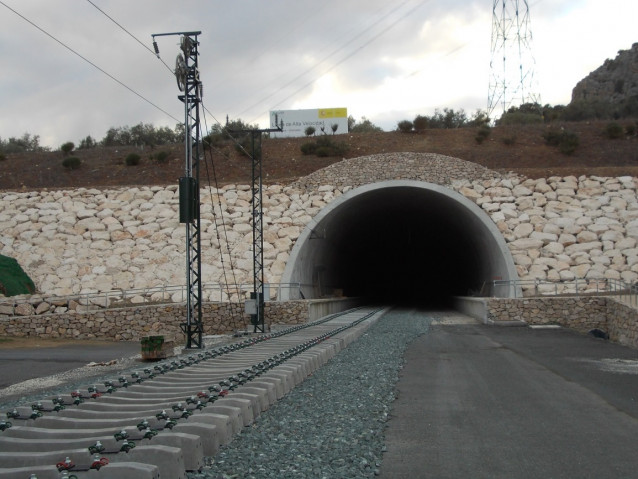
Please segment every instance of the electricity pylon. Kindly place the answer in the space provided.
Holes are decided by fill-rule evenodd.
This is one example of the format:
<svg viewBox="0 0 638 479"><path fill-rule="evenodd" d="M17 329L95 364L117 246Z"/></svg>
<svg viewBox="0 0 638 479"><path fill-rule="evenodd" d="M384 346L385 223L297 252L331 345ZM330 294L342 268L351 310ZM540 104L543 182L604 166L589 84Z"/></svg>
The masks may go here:
<svg viewBox="0 0 638 479"><path fill-rule="evenodd" d="M490 72L487 113L489 117L494 120L498 119L512 106L519 106L526 103L540 104L540 96L534 75L535 67L535 60L532 53L532 34L530 26L530 19L529 8L527 0L493 0Z"/></svg>

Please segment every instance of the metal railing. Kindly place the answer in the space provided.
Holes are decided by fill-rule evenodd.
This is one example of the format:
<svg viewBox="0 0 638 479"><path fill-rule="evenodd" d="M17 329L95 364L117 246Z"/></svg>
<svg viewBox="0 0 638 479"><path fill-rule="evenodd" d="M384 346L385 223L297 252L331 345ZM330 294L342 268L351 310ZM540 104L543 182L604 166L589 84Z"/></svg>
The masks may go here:
<svg viewBox="0 0 638 479"><path fill-rule="evenodd" d="M98 309L149 305L150 304L174 304L185 303L188 292L185 285L165 285L162 286L124 290L120 289L103 292L91 292L61 296L38 294L13 297L0 298L0 316L14 316L20 305L29 304L35 307L43 303L53 306L60 306L67 307L72 300L84 307ZM242 302L248 298L253 289L253 284L224 285L217 283L203 283L202 288L202 298L204 302ZM302 283L268 283L264 285L265 301L281 301L283 291L287 290L289 299L302 299Z"/></svg>
<svg viewBox="0 0 638 479"><path fill-rule="evenodd" d="M612 295L618 299L634 307L638 307L638 284L614 279L578 279L556 282L535 279L537 280L494 280L492 285L494 296L499 297L514 297L547 296Z"/></svg>

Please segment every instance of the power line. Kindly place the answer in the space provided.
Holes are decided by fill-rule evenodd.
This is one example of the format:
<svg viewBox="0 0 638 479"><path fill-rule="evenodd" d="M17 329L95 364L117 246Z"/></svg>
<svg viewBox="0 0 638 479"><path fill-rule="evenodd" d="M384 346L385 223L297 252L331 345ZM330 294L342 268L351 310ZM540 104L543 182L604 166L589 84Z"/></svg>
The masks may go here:
<svg viewBox="0 0 638 479"><path fill-rule="evenodd" d="M9 6L1 0L0 0L0 4L12 12L59 44L92 66L132 93L158 110L162 112L179 123L183 121L178 119L130 87L114 76L103 69L51 34Z"/></svg>
<svg viewBox="0 0 638 479"><path fill-rule="evenodd" d="M166 67L173 75L174 71L160 58L158 54L157 54L141 41L134 35L125 28L118 22L96 5L91 0L87 0L88 2L110 20L114 23L121 29L130 36L138 43L152 54L152 55L157 57Z"/></svg>
<svg viewBox="0 0 638 479"><path fill-rule="evenodd" d="M322 73L321 75L331 72L346 61L354 56L364 49L370 44L389 31L396 26L399 22L422 6L431 0L423 0L410 9L379 32L366 41L357 48L338 61ZM317 80L317 78L313 78L277 103L271 108L275 108L280 105L306 88ZM372 27L368 27L365 31L355 36L353 39L359 37ZM306 71L310 71L316 67L316 65L308 70ZM397 9L404 5L406 1L397 8ZM326 60L324 58L319 64ZM329 55L332 56L336 51ZM374 25L378 24L380 22L376 22ZM267 111L259 115L267 113ZM256 121L256 117L255 119L251 121ZM253 106L259 105L258 103Z"/></svg>

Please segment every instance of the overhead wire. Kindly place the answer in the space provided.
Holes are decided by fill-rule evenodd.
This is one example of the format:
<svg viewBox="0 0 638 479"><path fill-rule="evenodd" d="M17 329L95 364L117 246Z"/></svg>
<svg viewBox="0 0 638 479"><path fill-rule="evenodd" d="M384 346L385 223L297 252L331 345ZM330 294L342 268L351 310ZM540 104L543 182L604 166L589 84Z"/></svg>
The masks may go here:
<svg viewBox="0 0 638 479"><path fill-rule="evenodd" d="M235 271L232 261L230 246L224 216L224 212L220 200L219 208L221 219L221 228L227 248L227 252L230 259L230 270L232 277L232 283L229 284L223 253L219 256L222 264L222 272L227 293L230 301L231 295L231 284L237 291L239 295L239 286L237 282ZM221 238L219 232L219 225L212 193L211 177L206 156L206 148L204 148L204 163L206 170L206 175L211 202L212 211L218 243L221 251L222 245ZM90 0L86 0L93 6L152 54L158 57L171 73L175 72L152 50L114 19L96 5ZM218 191L218 184L215 166L212 156L213 145L209 145L211 150L210 158L213 180ZM230 315L236 327L238 322L236 318L238 315L231 301L231 306ZM247 154L249 153L242 147L244 146L227 131L228 136ZM205 114L204 116L205 129L208 130ZM214 120L221 126L220 122L211 114ZM202 107L206 110L202 100ZM226 130L223 126L221 130Z"/></svg>
<svg viewBox="0 0 638 479"><path fill-rule="evenodd" d="M213 217L217 241L220 249L220 261L222 265L222 273L230 306L230 317L234 327L238 325L245 326L245 321L237 320L238 315L242 319L241 312L238 313L231 299L231 285L236 291L238 297L240 293L240 288L238 284L232 259L230 244L228 237L224 215L224 211L220 197L219 208L221 219L221 230L223 235L230 264L230 270L232 277L232 283L229 283L224 259L224 253L222 249L222 243L220 235L220 226L219 224L212 192L211 177L206 156L206 149L204 141L202 141L204 161ZM209 143L210 159L212 172L212 176L216 191L219 191L219 185L212 154L213 145ZM203 116L205 129L208 130L205 114ZM200 137L203 138L201 134L201 125L200 128ZM202 107L205 108L201 100Z"/></svg>
<svg viewBox="0 0 638 479"><path fill-rule="evenodd" d="M145 44L113 18L109 15L103 10L90 0L86 0L89 3L110 20L131 37L138 43L147 50L154 56L158 58L172 74L174 74L174 70L160 58L158 54L157 54L152 50Z"/></svg>
<svg viewBox="0 0 638 479"><path fill-rule="evenodd" d="M72 48L54 36L32 21L2 1L0 0L0 4L15 14L53 40L74 54L123 87L147 103L168 116L178 122L183 121L176 118L171 114L163 109L123 82Z"/></svg>
<svg viewBox="0 0 638 479"><path fill-rule="evenodd" d="M259 100L239 113L239 117L245 113L251 110L256 106L263 103L308 74L317 68L323 63L347 47L351 43L359 38L380 23L387 17L403 7L410 0L405 0L400 4L390 9L390 11L382 13L377 20L363 29L347 40L341 41L342 45L332 51L317 62L287 82L283 85L279 86L277 90ZM311 83L317 79L313 79ZM287 98L281 101L285 101ZM379 10L380 12L383 8Z"/></svg>

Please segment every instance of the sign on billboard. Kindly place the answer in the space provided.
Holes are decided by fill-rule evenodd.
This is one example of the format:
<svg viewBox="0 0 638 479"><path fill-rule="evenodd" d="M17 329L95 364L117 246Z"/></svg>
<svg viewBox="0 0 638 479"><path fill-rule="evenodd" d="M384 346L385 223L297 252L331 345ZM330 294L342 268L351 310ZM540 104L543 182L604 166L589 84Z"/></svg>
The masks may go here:
<svg viewBox="0 0 638 479"><path fill-rule="evenodd" d="M274 132L270 135L275 138L296 137L301 137L306 136L306 129L309 127L315 127L315 135L328 134L333 134L333 127L335 134L347 133L348 129L347 108L325 108L322 109L280 110L275 110L270 112L270 128L276 128L281 125L283 132Z"/></svg>

